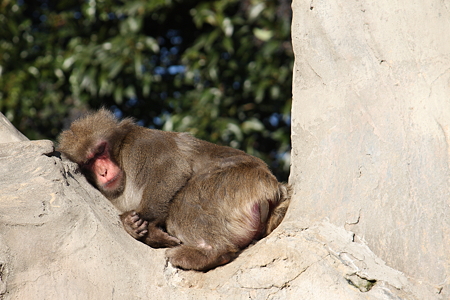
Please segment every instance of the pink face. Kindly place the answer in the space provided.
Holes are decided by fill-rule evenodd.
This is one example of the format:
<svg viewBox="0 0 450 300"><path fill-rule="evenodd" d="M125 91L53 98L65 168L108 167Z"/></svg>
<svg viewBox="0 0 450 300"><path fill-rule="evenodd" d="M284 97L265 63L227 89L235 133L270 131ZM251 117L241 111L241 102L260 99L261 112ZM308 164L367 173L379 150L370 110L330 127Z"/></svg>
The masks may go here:
<svg viewBox="0 0 450 300"><path fill-rule="evenodd" d="M111 193L115 191L121 187L122 180L123 174L122 170L111 160L110 156L107 142L101 142L95 147L93 152L88 156L88 161L84 164L84 168L89 170L94 179L98 189L107 193Z"/></svg>

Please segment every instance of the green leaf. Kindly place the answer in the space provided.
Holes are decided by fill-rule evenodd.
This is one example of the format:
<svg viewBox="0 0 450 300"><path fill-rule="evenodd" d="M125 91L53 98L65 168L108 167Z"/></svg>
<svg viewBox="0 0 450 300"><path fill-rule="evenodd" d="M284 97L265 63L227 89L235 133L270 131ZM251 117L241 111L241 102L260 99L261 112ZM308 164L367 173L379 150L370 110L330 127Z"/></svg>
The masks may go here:
<svg viewBox="0 0 450 300"><path fill-rule="evenodd" d="M262 125L261 121L255 118L253 118L244 122L243 122L241 126L244 133L249 133L253 131L260 132L264 130L265 129L263 123Z"/></svg>
<svg viewBox="0 0 450 300"><path fill-rule="evenodd" d="M267 41L271 39L272 38L274 34L273 31L266 29L255 28L253 31L254 35L259 39L263 41Z"/></svg>
<svg viewBox="0 0 450 300"><path fill-rule="evenodd" d="M110 64L111 67L110 68L108 76L110 78L115 78L118 74L121 70L122 71L124 65L124 61L119 59L113 59L113 60Z"/></svg>

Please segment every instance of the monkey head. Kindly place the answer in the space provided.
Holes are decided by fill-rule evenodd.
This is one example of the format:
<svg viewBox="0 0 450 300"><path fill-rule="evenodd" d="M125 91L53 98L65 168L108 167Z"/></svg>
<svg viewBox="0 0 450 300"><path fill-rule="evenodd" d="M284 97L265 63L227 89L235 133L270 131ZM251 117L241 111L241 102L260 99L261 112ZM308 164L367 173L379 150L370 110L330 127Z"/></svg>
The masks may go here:
<svg viewBox="0 0 450 300"><path fill-rule="evenodd" d="M70 129L62 132L59 138L59 144L58 151L62 152L71 160L78 164L82 172L92 184L96 187L108 198L114 198L118 196L123 192L125 183L125 174L120 165L120 158L116 154L123 138L127 133L127 124L133 121L127 119L119 123L110 111L102 109L98 113L88 115L72 123Z"/></svg>

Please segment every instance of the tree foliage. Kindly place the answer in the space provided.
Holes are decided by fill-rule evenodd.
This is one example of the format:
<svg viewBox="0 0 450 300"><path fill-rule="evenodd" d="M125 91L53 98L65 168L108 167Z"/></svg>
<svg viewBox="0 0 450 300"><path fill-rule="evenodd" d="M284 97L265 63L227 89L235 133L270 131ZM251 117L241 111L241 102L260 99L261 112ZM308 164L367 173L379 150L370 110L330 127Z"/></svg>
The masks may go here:
<svg viewBox="0 0 450 300"><path fill-rule="evenodd" d="M0 109L18 129L31 138L54 138L73 116L88 109L104 106L111 108L119 115L132 116L143 126L178 131L187 131L202 139L239 148L266 160L282 179L286 179L288 170L291 81L293 57L290 42L290 2L283 0L243 0L194 1L190 0L134 0L128 1L106 0L62 0L16 1L4 0L0 6Z"/></svg>

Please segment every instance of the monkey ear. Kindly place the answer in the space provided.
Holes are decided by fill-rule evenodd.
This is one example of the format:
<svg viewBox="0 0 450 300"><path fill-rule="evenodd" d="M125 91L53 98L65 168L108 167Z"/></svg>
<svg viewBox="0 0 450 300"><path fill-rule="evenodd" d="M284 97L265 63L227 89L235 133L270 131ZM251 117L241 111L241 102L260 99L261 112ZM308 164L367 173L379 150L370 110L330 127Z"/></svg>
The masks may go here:
<svg viewBox="0 0 450 300"><path fill-rule="evenodd" d="M68 158L72 160L70 155L71 149L70 145L73 144L70 142L75 140L75 138L74 133L70 130L64 130L59 136L57 140L58 145L57 143L56 151L58 151L65 154Z"/></svg>

